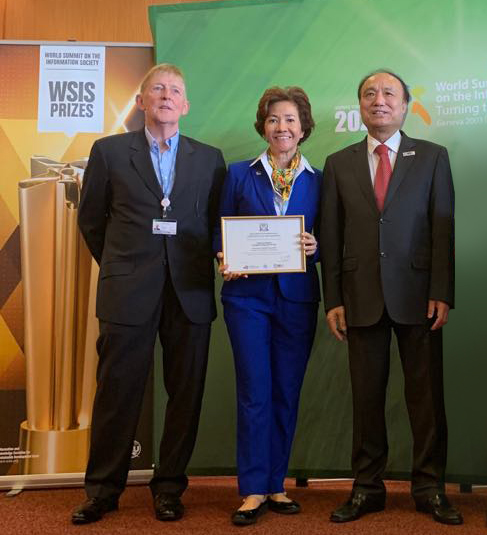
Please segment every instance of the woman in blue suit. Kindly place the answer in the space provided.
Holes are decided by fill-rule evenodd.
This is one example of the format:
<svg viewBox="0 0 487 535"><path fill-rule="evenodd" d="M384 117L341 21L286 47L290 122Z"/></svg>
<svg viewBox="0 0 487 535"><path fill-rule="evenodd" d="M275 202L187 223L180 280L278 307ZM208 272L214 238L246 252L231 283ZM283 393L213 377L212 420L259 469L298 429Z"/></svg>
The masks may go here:
<svg viewBox="0 0 487 535"><path fill-rule="evenodd" d="M316 240L312 233L312 228L318 228L319 204L322 175L318 170L312 168L298 148L309 136L314 126L309 100L304 91L297 87L267 89L259 102L255 129L268 143L267 149L257 159L230 164L222 193L219 216L304 215L306 232L301 235L301 242L307 258L306 272L271 275L245 275L228 271L228 265L220 265L219 270L224 279L222 294L225 321L233 349L236 373L238 415L237 428L237 459L239 490L244 499L242 506L232 514L232 522L237 525L253 524L268 508L278 513L291 514L300 512L300 505L286 496L283 485L296 424L299 396L316 329L318 303L320 299L318 275L315 266L318 257ZM215 232L215 247L222 262L220 229Z"/></svg>

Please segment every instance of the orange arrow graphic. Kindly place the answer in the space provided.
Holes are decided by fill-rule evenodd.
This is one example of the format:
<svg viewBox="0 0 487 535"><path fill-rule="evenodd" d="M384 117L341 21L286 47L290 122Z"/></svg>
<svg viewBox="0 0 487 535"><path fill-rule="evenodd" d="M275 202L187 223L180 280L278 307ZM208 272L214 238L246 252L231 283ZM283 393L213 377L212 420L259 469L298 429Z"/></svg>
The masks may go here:
<svg viewBox="0 0 487 535"><path fill-rule="evenodd" d="M415 101L412 105L412 113L414 114L418 114L423 120L427 125L431 125L432 122L431 117L427 111L420 103Z"/></svg>

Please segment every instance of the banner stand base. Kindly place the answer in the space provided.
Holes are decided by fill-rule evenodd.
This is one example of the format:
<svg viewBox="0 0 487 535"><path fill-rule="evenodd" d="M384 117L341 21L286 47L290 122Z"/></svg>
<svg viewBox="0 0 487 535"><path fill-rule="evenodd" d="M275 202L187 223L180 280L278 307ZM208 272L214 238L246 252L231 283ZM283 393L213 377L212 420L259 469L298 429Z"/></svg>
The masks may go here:
<svg viewBox="0 0 487 535"><path fill-rule="evenodd" d="M14 490L16 495L23 490L34 489L53 488L84 487L84 472L78 473L39 474L21 475L9 475L0 477L0 490ZM128 476L127 485L138 485L147 484L153 476L153 469L147 469L145 470L130 470Z"/></svg>

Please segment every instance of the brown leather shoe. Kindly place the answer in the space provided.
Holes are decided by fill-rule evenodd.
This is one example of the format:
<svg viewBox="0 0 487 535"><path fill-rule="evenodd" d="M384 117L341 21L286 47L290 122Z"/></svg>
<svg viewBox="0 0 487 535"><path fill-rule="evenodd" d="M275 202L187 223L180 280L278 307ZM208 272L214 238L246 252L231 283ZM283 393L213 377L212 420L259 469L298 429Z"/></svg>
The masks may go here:
<svg viewBox="0 0 487 535"><path fill-rule="evenodd" d="M87 500L84 502L73 511L71 518L73 524L86 524L98 521L103 517L105 513L118 509L118 498L99 498L95 497Z"/></svg>
<svg viewBox="0 0 487 535"><path fill-rule="evenodd" d="M160 493L154 496L153 502L156 519L162 521L173 521L181 519L184 513L184 506L178 496L162 493Z"/></svg>
<svg viewBox="0 0 487 535"><path fill-rule="evenodd" d="M385 504L385 495L375 495L358 491L354 491L347 502L338 508L331 514L330 519L333 522L340 523L352 521L356 520L368 513L380 511L384 510Z"/></svg>
<svg viewBox="0 0 487 535"><path fill-rule="evenodd" d="M416 510L420 512L431 514L434 520L441 523L451 525L459 525L463 523L463 518L460 512L452 506L444 493L439 493L424 500L416 500Z"/></svg>

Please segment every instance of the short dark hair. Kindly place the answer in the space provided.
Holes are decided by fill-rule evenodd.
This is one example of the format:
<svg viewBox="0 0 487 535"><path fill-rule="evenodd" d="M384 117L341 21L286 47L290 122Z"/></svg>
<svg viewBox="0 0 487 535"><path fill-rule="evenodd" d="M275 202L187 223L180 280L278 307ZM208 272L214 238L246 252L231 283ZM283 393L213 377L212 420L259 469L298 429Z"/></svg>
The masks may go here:
<svg viewBox="0 0 487 535"><path fill-rule="evenodd" d="M357 91L359 101L360 101L362 88L367 79L377 74L383 73L391 75L399 81L403 89L404 98L408 104L411 100L411 96L408 87L401 77L395 73L386 69L379 69L370 73L363 77L359 84L358 89L358 93Z"/></svg>
<svg viewBox="0 0 487 535"><path fill-rule="evenodd" d="M302 88L295 86L291 86L283 88L275 86L266 90L259 101L256 116L256 121L254 124L256 130L263 138L265 134L265 121L268 115L269 107L273 104L283 101L288 101L295 104L297 108L302 129L304 134L302 138L298 143L299 144L305 141L309 136L315 125L311 111L311 106L308 96Z"/></svg>

